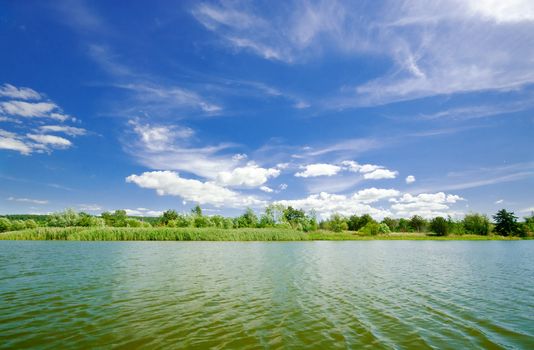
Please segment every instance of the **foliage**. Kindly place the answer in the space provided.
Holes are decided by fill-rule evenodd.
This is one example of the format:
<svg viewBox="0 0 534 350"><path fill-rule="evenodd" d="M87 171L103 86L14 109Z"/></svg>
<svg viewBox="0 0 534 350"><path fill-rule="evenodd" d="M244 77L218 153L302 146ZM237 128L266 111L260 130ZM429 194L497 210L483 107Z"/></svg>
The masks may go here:
<svg viewBox="0 0 534 350"><path fill-rule="evenodd" d="M495 221L495 226L494 231L500 235L505 236L518 236L523 234L523 231L517 221L517 217L515 216L513 212L509 212L504 209L499 210L493 217Z"/></svg>
<svg viewBox="0 0 534 350"><path fill-rule="evenodd" d="M2 232L9 231L11 228L11 222L9 219L2 217L0 219L0 232Z"/></svg>
<svg viewBox="0 0 534 350"><path fill-rule="evenodd" d="M524 218L524 226L526 231L532 234L533 232L534 234L534 212L532 212L530 216Z"/></svg>
<svg viewBox="0 0 534 350"><path fill-rule="evenodd" d="M380 224L373 220L374 221L369 221L366 225L359 230L360 234L375 236L379 234L380 232Z"/></svg>
<svg viewBox="0 0 534 350"><path fill-rule="evenodd" d="M160 220L160 221L163 225L167 225L171 220L176 220L178 219L178 215L176 211L171 209L170 209L166 211L165 211L162 216Z"/></svg>
<svg viewBox="0 0 534 350"><path fill-rule="evenodd" d="M253 228L258 226L258 219L256 215L252 209L251 208L247 208L244 214L236 218L234 222L234 226L238 228Z"/></svg>
<svg viewBox="0 0 534 350"><path fill-rule="evenodd" d="M399 219L397 228L399 232L409 232L411 231L410 226L410 221L404 218L400 218L402 219Z"/></svg>
<svg viewBox="0 0 534 350"><path fill-rule="evenodd" d="M353 231L358 231L365 226L370 222L376 222L369 214L365 214L360 217L356 215L353 215L349 217L347 221L348 229L348 230Z"/></svg>
<svg viewBox="0 0 534 350"><path fill-rule="evenodd" d="M389 230L394 232L398 230L399 226L399 221L400 220L387 217L385 217L382 221L382 223L388 226Z"/></svg>
<svg viewBox="0 0 534 350"><path fill-rule="evenodd" d="M106 227L107 226L118 227L126 227L127 225L127 220L126 222L127 216L126 211L122 210L116 210L113 214L108 212L105 212L101 215L105 222Z"/></svg>
<svg viewBox="0 0 534 350"><path fill-rule="evenodd" d="M335 232L340 232L344 231L348 229L348 225L345 218L342 216L338 214L333 214L328 221L327 224L328 229Z"/></svg>
<svg viewBox="0 0 534 350"><path fill-rule="evenodd" d="M381 234L387 234L391 233L390 227L386 224L384 223L380 223L379 225L378 232Z"/></svg>
<svg viewBox="0 0 534 350"><path fill-rule="evenodd" d="M423 232L426 228L428 225L427 221L422 217L418 215L413 215L409 222L409 227L413 230L419 232Z"/></svg>
<svg viewBox="0 0 534 350"><path fill-rule="evenodd" d="M448 221L444 218L440 216L432 219L430 223L430 230L436 234L436 235L443 236L447 235L449 232L449 225Z"/></svg>
<svg viewBox="0 0 534 350"><path fill-rule="evenodd" d="M463 231L468 234L487 235L490 233L491 224L487 216L474 213L472 213L465 216L462 221L463 227Z"/></svg>

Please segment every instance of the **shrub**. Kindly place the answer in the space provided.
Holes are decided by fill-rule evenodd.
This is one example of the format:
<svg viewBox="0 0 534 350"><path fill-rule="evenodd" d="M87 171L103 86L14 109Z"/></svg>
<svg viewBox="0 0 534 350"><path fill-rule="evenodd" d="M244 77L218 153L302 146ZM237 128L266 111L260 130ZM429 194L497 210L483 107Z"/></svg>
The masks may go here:
<svg viewBox="0 0 534 350"><path fill-rule="evenodd" d="M529 217L525 217L524 220L524 224L526 231L530 233L534 233L534 211Z"/></svg>
<svg viewBox="0 0 534 350"><path fill-rule="evenodd" d="M449 224L447 220L445 218L441 217L436 217L431 220L430 225L430 230L440 236L444 236L448 234L449 232Z"/></svg>
<svg viewBox="0 0 534 350"><path fill-rule="evenodd" d="M37 228L38 226L38 225L35 220L31 219L27 220L26 219L25 224L26 228L30 229Z"/></svg>
<svg viewBox="0 0 534 350"><path fill-rule="evenodd" d="M380 233L380 224L377 223L373 220L372 222L369 222L362 228L358 231L366 235L376 235Z"/></svg>
<svg viewBox="0 0 534 350"><path fill-rule="evenodd" d="M386 224L385 223L381 223L380 225L379 223L379 233L383 234L387 234L391 233L390 227Z"/></svg>
<svg viewBox="0 0 534 350"><path fill-rule="evenodd" d="M160 221L163 225L167 225L171 220L176 220L178 217L177 211L169 209L163 213L161 219L160 217Z"/></svg>
<svg viewBox="0 0 534 350"><path fill-rule="evenodd" d="M358 215L353 215L349 217L347 221L348 227L349 230L353 231L357 231L359 230L370 222L376 222L369 214L365 214L360 217L356 216Z"/></svg>
<svg viewBox="0 0 534 350"><path fill-rule="evenodd" d="M80 219L80 215L72 209L66 209L65 211L52 214L49 216L47 224L48 226L57 227L64 227L77 226Z"/></svg>
<svg viewBox="0 0 534 350"><path fill-rule="evenodd" d="M404 218L400 218L398 224L398 230L401 232L409 232L411 231L410 224L409 220L408 220Z"/></svg>
<svg viewBox="0 0 534 350"><path fill-rule="evenodd" d="M13 220L12 222L11 220L11 225L10 230L15 231L19 230L23 230L26 229L26 225L24 221L22 220Z"/></svg>
<svg viewBox="0 0 534 350"><path fill-rule="evenodd" d="M247 209L244 214L238 217L235 222L237 224L236 227L243 228L252 228L257 227L258 223L258 219L256 215L252 209L248 208Z"/></svg>
<svg viewBox="0 0 534 350"><path fill-rule="evenodd" d="M341 232L348 229L348 226L346 221L344 217L338 214L333 214L327 224L328 229L335 232Z"/></svg>
<svg viewBox="0 0 534 350"><path fill-rule="evenodd" d="M1 217L3 218L0 218L0 232L3 232L11 230L11 222L9 219L5 218Z"/></svg>
<svg viewBox="0 0 534 350"><path fill-rule="evenodd" d="M487 216L479 214L467 214L462 221L464 232L469 234L486 235L490 234L490 228L491 224Z"/></svg>

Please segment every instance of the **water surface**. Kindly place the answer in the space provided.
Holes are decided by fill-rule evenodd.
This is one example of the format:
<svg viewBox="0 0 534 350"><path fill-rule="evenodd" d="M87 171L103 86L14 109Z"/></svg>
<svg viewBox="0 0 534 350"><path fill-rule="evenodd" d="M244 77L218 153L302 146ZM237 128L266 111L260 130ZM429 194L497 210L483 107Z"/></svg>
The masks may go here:
<svg viewBox="0 0 534 350"><path fill-rule="evenodd" d="M141 348L238 349L275 348L411 348L485 348L534 348L534 241L476 242L444 241L258 242L115 242L0 241L0 348Z"/></svg>

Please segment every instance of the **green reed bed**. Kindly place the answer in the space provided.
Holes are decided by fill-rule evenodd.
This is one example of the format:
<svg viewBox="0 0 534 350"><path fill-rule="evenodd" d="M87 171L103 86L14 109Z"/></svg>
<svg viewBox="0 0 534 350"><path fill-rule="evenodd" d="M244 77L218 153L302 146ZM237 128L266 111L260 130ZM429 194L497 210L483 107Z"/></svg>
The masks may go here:
<svg viewBox="0 0 534 350"><path fill-rule="evenodd" d="M397 233L383 234L374 236L346 231L338 233L323 230L307 233L297 230L274 228L253 228L231 229L209 228L172 228L164 227L142 228L88 227L69 227L65 228L39 227L38 228L0 233L0 240L65 240L88 241L293 241L316 240L441 240L510 240L521 239L517 237L507 237L492 235L487 236L471 235L459 235L439 236L423 233Z"/></svg>

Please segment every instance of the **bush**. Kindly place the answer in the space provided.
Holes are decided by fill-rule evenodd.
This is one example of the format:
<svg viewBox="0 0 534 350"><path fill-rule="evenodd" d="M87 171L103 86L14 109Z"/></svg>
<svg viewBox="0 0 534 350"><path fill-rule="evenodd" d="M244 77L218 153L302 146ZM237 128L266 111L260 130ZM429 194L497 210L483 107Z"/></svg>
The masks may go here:
<svg viewBox="0 0 534 350"><path fill-rule="evenodd" d="M48 217L47 225L53 227L66 227L77 226L80 219L80 215L72 209L66 209L65 211L52 214Z"/></svg>
<svg viewBox="0 0 534 350"><path fill-rule="evenodd" d="M430 230L435 233L439 236L444 236L448 234L449 232L449 224L447 220L445 218L441 217L436 217L431 220L430 225Z"/></svg>
<svg viewBox="0 0 534 350"><path fill-rule="evenodd" d="M391 233L390 227L386 224L385 223L381 223L380 225L379 223L379 233L383 234L387 234Z"/></svg>
<svg viewBox="0 0 534 350"><path fill-rule="evenodd" d="M366 235L376 235L380 233L380 224L377 223L373 220L372 222L369 222L362 228L358 231Z"/></svg>
<svg viewBox="0 0 534 350"><path fill-rule="evenodd" d="M410 224L409 220L408 220L404 218L400 218L398 222L398 231L403 232L409 232L411 231Z"/></svg>
<svg viewBox="0 0 534 350"><path fill-rule="evenodd" d="M365 214L360 217L356 215L351 215L347 221L348 229L352 231L357 231L359 230L370 222L376 222L369 214Z"/></svg>
<svg viewBox="0 0 534 350"><path fill-rule="evenodd" d="M35 220L31 219L27 220L26 219L25 224L26 228L31 229L37 228L38 226L38 225Z"/></svg>
<svg viewBox="0 0 534 350"><path fill-rule="evenodd" d="M491 223L486 215L476 214L467 214L462 221L464 232L469 234L484 235L488 235L490 232Z"/></svg>
<svg viewBox="0 0 534 350"><path fill-rule="evenodd" d="M348 229L348 226L346 221L344 217L338 214L333 214L330 219L329 221L328 219L327 225L328 229L335 232L341 232Z"/></svg>
<svg viewBox="0 0 534 350"><path fill-rule="evenodd" d="M525 217L524 220L524 224L526 231L530 233L534 233L534 211L529 217Z"/></svg>
<svg viewBox="0 0 534 350"><path fill-rule="evenodd" d="M12 222L11 220L11 225L10 230L13 231L22 230L26 229L26 225L24 221L22 220L13 220Z"/></svg>
<svg viewBox="0 0 534 350"><path fill-rule="evenodd" d="M1 217L3 218L0 218L0 232L3 232L11 230L11 222L9 219L5 218Z"/></svg>
<svg viewBox="0 0 534 350"><path fill-rule="evenodd" d="M160 221L163 225L167 225L171 220L176 220L178 217L177 211L169 209L163 213L161 219L160 217Z"/></svg>

